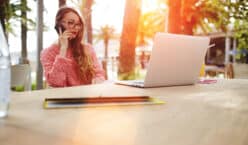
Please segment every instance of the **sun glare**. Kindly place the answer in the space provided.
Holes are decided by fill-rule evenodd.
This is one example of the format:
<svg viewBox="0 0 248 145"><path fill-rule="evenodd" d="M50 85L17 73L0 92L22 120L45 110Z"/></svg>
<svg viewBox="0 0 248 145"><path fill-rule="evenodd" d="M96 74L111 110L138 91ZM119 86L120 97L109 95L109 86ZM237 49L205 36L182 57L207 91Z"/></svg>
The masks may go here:
<svg viewBox="0 0 248 145"><path fill-rule="evenodd" d="M162 4L157 1L159 0L143 0L142 3L142 12L144 13L158 9L165 9L168 7L164 4Z"/></svg>

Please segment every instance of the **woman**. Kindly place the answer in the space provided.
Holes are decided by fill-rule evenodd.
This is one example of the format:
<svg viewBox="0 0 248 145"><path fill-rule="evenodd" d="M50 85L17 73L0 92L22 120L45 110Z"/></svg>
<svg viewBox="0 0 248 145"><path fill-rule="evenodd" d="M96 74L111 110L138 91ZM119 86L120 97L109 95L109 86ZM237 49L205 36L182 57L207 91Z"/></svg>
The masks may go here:
<svg viewBox="0 0 248 145"><path fill-rule="evenodd" d="M94 50L91 45L83 43L84 26L84 22L77 11L70 7L65 6L59 9L56 16L55 28L59 36L58 42L53 44L49 47L43 50L41 54L41 61L44 71L47 82L49 86L56 87L61 87L81 85L96 83L100 83L105 80L104 76L104 72L101 66L98 61Z"/></svg>

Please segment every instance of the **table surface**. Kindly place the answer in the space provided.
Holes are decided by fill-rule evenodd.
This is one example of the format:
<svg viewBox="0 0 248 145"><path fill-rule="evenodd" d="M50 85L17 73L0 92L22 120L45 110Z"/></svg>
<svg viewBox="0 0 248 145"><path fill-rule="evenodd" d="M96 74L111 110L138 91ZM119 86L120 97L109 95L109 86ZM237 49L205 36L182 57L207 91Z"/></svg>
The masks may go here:
<svg viewBox="0 0 248 145"><path fill-rule="evenodd" d="M128 145L248 145L248 80L235 79L231 80L218 80L217 83L209 84L200 84L185 86L181 86L154 88L143 89L111 84L103 84L62 88L57 88L25 92L20 93L16 92L11 92L11 102L8 117L0 120L0 144L3 145L97 145L115 145L119 144ZM161 105L112 106L106 107L73 108L69 109L43 109L43 102L45 97L73 97L100 96L109 96L120 95L124 96L133 95L151 95L167 102Z"/></svg>

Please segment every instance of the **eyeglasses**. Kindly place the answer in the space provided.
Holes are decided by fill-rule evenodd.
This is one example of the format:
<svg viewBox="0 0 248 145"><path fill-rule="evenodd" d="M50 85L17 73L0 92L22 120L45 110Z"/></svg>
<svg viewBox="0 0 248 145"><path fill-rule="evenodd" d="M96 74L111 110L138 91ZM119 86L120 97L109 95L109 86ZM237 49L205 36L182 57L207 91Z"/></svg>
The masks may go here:
<svg viewBox="0 0 248 145"><path fill-rule="evenodd" d="M81 29L82 27L83 26L79 23L77 23L73 20L69 20L67 21L62 21L62 24L65 24L71 28Z"/></svg>

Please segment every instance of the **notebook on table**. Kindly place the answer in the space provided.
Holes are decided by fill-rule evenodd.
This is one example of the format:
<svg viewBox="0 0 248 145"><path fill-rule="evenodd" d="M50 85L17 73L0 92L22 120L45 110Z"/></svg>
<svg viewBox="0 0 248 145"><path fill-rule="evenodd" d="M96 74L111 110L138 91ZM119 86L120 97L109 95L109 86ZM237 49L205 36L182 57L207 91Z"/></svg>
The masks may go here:
<svg viewBox="0 0 248 145"><path fill-rule="evenodd" d="M153 47L147 69L146 75L144 80L132 80L116 81L117 84L126 85L145 88L148 87L159 87L168 86L187 85L191 85L196 83L198 79L201 66L204 62L204 60L207 50L209 47L210 38L202 36L195 36L176 34L164 33L160 32L155 34L154 40Z"/></svg>
<svg viewBox="0 0 248 145"><path fill-rule="evenodd" d="M131 96L109 96L89 97L74 97L50 98L45 98L44 102L43 103L43 108L46 109L50 109L69 108L90 107L98 107L117 106L121 106L140 105L155 105L164 104L165 102L155 97L147 96L135 96L129 95Z"/></svg>

